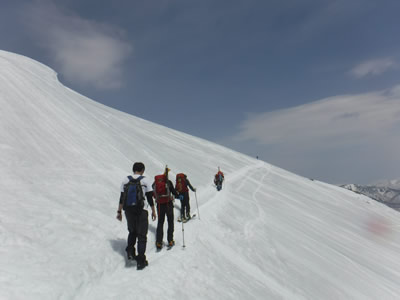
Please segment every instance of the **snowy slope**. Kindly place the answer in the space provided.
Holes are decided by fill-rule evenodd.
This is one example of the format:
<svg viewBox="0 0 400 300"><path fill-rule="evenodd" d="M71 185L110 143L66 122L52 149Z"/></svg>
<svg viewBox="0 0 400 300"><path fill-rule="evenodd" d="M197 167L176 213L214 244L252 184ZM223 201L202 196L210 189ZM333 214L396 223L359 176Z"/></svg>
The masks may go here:
<svg viewBox="0 0 400 300"><path fill-rule="evenodd" d="M22 56L0 51L0 198L0 299L319 299L399 299L400 252L399 213L368 198L335 186L304 178L207 141L175 131L101 105L74 92L58 82L55 72L39 63ZM195 219L184 226L186 249L182 249L182 232L180 223L176 223L175 233L176 247L169 251L155 252L155 222L150 222L147 253L149 267L142 271L125 267L124 253L127 224L115 220L120 182L130 172L133 161L143 161L146 165L146 175L152 177L162 171L164 165L168 164L173 174L185 171L196 188L201 219ZM219 194L212 186L212 178L219 165L226 175L226 184ZM196 210L195 194L191 193L192 212Z"/></svg>

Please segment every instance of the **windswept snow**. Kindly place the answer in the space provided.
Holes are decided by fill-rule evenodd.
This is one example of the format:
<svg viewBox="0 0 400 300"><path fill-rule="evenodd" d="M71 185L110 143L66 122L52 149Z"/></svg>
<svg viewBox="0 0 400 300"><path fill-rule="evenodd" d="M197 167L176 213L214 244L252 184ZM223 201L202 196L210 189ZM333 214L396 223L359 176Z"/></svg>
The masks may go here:
<svg viewBox="0 0 400 300"><path fill-rule="evenodd" d="M271 165L215 144L144 120L101 105L63 86L58 80L55 72L36 61L0 50L0 198L0 299L275 299L400 299L400 230L399 213L381 204L342 188L301 177ZM170 251L154 252L156 222L150 222L147 252L149 267L141 271L125 266L124 251L127 233L125 219L120 223L115 219L121 180L130 172L133 161L143 161L146 166L145 174L151 178L161 172L166 163L171 169L171 176L184 171L196 188L200 216L184 225L186 249L182 248L182 228L180 223L175 223L176 246ZM223 190L218 193L212 185L212 180L218 166L225 172L226 180ZM197 212L195 194L191 193L192 212ZM180 205L176 202L176 214Z"/></svg>

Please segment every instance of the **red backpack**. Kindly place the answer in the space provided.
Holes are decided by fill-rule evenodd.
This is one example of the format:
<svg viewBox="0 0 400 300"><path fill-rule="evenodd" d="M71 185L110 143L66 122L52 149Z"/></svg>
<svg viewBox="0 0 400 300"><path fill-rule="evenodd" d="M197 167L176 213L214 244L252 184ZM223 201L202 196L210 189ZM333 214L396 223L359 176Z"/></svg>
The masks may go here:
<svg viewBox="0 0 400 300"><path fill-rule="evenodd" d="M215 174L214 182L215 184L219 183L222 184L223 180L224 180L224 176L223 172L219 171L217 172L219 173Z"/></svg>
<svg viewBox="0 0 400 300"><path fill-rule="evenodd" d="M185 192L188 192L188 188L186 182L185 174L181 173L180 173L176 175L176 184L175 188L177 192L181 194Z"/></svg>
<svg viewBox="0 0 400 300"><path fill-rule="evenodd" d="M154 195L156 199L157 203L163 204L169 202L171 199L171 194L168 185L167 181L167 177L163 174L155 176L154 189Z"/></svg>

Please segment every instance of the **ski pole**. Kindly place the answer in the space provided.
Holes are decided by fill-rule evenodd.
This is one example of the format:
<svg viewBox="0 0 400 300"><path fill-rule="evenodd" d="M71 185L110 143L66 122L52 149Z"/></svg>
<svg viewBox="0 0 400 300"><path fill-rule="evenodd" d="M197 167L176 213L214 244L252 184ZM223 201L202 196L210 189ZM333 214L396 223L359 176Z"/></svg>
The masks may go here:
<svg viewBox="0 0 400 300"><path fill-rule="evenodd" d="M181 247L185 248L184 232L184 226L183 222L184 223L182 218L181 222L182 224L182 228L183 242L183 246Z"/></svg>
<svg viewBox="0 0 400 300"><path fill-rule="evenodd" d="M195 190L195 194L197 209L199 217L199 221L200 220L200 216L198 204L197 198L197 194Z"/></svg>

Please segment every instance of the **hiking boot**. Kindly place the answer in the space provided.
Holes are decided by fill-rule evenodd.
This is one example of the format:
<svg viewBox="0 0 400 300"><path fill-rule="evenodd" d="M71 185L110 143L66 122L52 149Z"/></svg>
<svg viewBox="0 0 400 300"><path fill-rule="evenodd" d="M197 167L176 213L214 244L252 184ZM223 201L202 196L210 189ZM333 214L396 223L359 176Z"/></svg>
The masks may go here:
<svg viewBox="0 0 400 300"><path fill-rule="evenodd" d="M127 259L130 260L134 260L136 259L135 248L133 247L134 248L127 247L126 249L127 255Z"/></svg>
<svg viewBox="0 0 400 300"><path fill-rule="evenodd" d="M187 213L186 220L190 220L191 218L191 217L190 213Z"/></svg>
<svg viewBox="0 0 400 300"><path fill-rule="evenodd" d="M141 261L137 263L137 270L141 270L145 268L147 265L148 267L148 261L146 260L142 261Z"/></svg>
<svg viewBox="0 0 400 300"><path fill-rule="evenodd" d="M156 248L159 250L161 250L162 246L162 243L156 242Z"/></svg>
<svg viewBox="0 0 400 300"><path fill-rule="evenodd" d="M168 247L171 247L175 245L175 243L173 239L172 242L171 240L168 244Z"/></svg>

